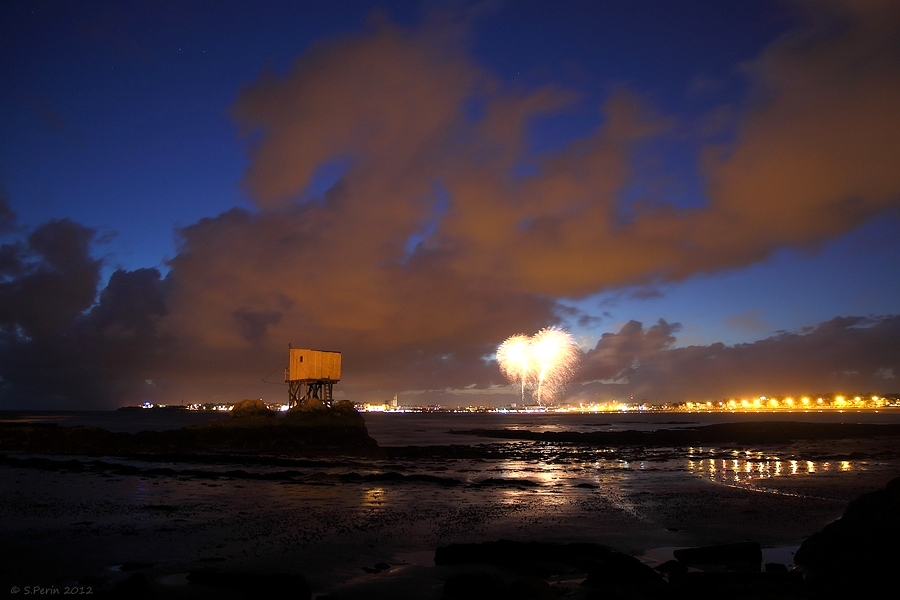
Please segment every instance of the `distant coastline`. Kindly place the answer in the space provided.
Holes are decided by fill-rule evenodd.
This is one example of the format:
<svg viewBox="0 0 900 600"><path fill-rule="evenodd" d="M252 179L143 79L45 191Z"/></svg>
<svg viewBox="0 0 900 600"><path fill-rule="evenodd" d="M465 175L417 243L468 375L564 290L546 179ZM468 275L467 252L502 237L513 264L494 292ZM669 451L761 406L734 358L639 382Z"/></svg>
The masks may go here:
<svg viewBox="0 0 900 600"><path fill-rule="evenodd" d="M795 397L789 396L769 396L730 398L714 401L689 401L664 403L607 401L593 403L530 405L514 403L497 406L472 405L466 406L420 405L399 405L396 399L386 403L352 403L357 411L364 413L496 413L500 414L511 413L589 414L600 413L770 413L800 414L822 412L877 412L883 410L900 409L900 393L876 394L867 393L854 395L846 394L831 394ZM120 407L118 411L160 410L219 411L226 412L231 410L235 403L197 403L176 405L145 402L141 405ZM282 412L288 409L287 404L264 402L269 409L276 412Z"/></svg>

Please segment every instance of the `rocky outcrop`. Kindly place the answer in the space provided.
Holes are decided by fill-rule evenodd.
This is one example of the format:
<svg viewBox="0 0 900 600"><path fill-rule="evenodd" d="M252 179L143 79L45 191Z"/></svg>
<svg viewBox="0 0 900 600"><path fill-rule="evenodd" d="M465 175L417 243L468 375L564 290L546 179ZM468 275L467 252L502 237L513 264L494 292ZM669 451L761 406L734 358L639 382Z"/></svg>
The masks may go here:
<svg viewBox="0 0 900 600"><path fill-rule="evenodd" d="M843 516L806 540L795 555L794 561L802 570L813 593L820 597L889 597L883 591L897 588L895 574L900 552L900 477L890 481L884 489L863 495L850 503Z"/></svg>
<svg viewBox="0 0 900 600"><path fill-rule="evenodd" d="M189 573L187 580L193 586L203 586L215 589L243 592L247 597L260 598L275 600L285 599L296 600L310 600L312 594L310 587L303 575L278 573L268 574L232 572L225 572L212 569L199 569Z"/></svg>
<svg viewBox="0 0 900 600"><path fill-rule="evenodd" d="M436 565L482 564L486 565L509 566L544 572L558 572L560 566L567 567L573 566L587 569L610 556L612 552L608 547L591 543L574 543L562 544L535 542L521 542L506 540L488 542L463 544L453 544L436 548L434 561Z"/></svg>
<svg viewBox="0 0 900 600"><path fill-rule="evenodd" d="M666 596L667 599L703 600L743 599L750 600L798 600L807 598L801 574L797 572L774 573L770 572L732 572L728 571L710 572L695 572L691 571L671 579Z"/></svg>
<svg viewBox="0 0 900 600"><path fill-rule="evenodd" d="M603 590L605 596L626 593L643 597L655 597L665 592L666 588L666 583L662 576L649 566L632 556L618 552L612 552L607 556L599 561L588 571L587 576L581 585L590 588L595 588Z"/></svg>
<svg viewBox="0 0 900 600"><path fill-rule="evenodd" d="M495 573L480 571L456 574L448 578L443 587L445 595L448 599L471 600L493 600L505 597L507 587L503 579Z"/></svg>
<svg viewBox="0 0 900 600"><path fill-rule="evenodd" d="M271 454L300 456L322 454L369 454L378 449L377 444L368 434L363 417L351 406L342 406L315 412L290 411L284 417L264 416L251 406L244 416L170 431L146 431L133 434L112 432L94 427L63 427L54 424L0 423L0 451L53 454L110 455L205 453Z"/></svg>
<svg viewBox="0 0 900 600"><path fill-rule="evenodd" d="M687 566L708 567L722 567L730 570L756 572L760 571L762 560L762 552L760 544L756 542L741 542L737 543L675 550L674 555L677 560Z"/></svg>
<svg viewBox="0 0 900 600"><path fill-rule="evenodd" d="M260 399L246 399L238 402L233 406L230 415L230 419L266 418L274 418L277 414L268 408L264 401Z"/></svg>

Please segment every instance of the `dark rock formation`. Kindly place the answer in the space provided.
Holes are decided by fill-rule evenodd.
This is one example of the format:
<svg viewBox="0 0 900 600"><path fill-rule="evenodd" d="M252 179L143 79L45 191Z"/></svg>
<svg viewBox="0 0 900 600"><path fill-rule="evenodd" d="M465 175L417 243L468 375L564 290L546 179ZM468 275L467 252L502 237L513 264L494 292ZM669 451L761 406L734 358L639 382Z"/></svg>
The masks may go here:
<svg viewBox="0 0 900 600"><path fill-rule="evenodd" d="M268 574L229 572L224 572L213 569L200 569L191 572L187 577L190 584L226 590L233 590L244 592L249 597L277 600L283 599L300 600L310 600L312 595L309 585L304 577L299 574Z"/></svg>
<svg viewBox="0 0 900 600"><path fill-rule="evenodd" d="M633 556L617 552L611 552L588 571L587 577L581 584L586 587L597 588L607 588L625 585L631 586L638 585L657 590L664 588L664 580L659 573Z"/></svg>
<svg viewBox="0 0 900 600"><path fill-rule="evenodd" d="M581 567L586 570L611 554L611 550L605 546L589 543L576 543L562 544L502 540L491 542L464 544L452 544L438 548L435 553L435 565L479 564L505 566L528 569L537 568L542 571L558 572L557 565Z"/></svg>
<svg viewBox="0 0 900 600"><path fill-rule="evenodd" d="M274 418L276 415L274 411L270 410L263 400L259 399L246 399L236 403L230 412L230 418L235 419L242 419L263 417L264 418Z"/></svg>
<svg viewBox="0 0 900 600"><path fill-rule="evenodd" d="M63 427L54 424L0 423L0 451L10 451L36 453L125 456L143 454L219 453L299 455L334 454L370 454L378 450L376 442L369 436L362 416L350 405L314 412L289 411L283 418L261 416L251 408L252 415L167 431L145 431L134 434L112 432L94 427Z"/></svg>
<svg viewBox="0 0 900 600"><path fill-rule="evenodd" d="M446 597L450 599L471 600L492 600L504 598L507 587L501 577L491 572L476 572L455 574L448 579L443 586Z"/></svg>
<svg viewBox="0 0 900 600"><path fill-rule="evenodd" d="M708 600L737 599L758 600L769 599L788 600L806 598L802 577L798 572L771 573L763 572L688 572L672 578L666 598L692 600Z"/></svg>
<svg viewBox="0 0 900 600"><path fill-rule="evenodd" d="M555 600L557 596L551 585L545 581L534 577L524 576L516 579L509 584L508 589L507 597L511 599L522 600Z"/></svg>
<svg viewBox="0 0 900 600"><path fill-rule="evenodd" d="M117 598L132 600L151 600L157 596L150 581L143 573L134 573L124 580L116 584L109 596L113 598Z"/></svg>
<svg viewBox="0 0 900 600"><path fill-rule="evenodd" d="M681 575L688 572L688 568L685 564L675 560L669 560L655 567L655 570L667 576L670 580Z"/></svg>
<svg viewBox="0 0 900 600"><path fill-rule="evenodd" d="M677 560L689 566L703 566L708 567L717 566L740 571L759 571L762 561L762 553L760 544L756 542L743 542L739 543L675 550L674 555Z"/></svg>
<svg viewBox="0 0 900 600"><path fill-rule="evenodd" d="M328 410L328 407L321 400L314 398L308 398L300 402L298 406L293 409L299 412L319 412Z"/></svg>
<svg viewBox="0 0 900 600"><path fill-rule="evenodd" d="M883 590L894 589L898 594L895 573L900 554L900 477L890 481L884 489L863 495L850 503L843 516L806 540L795 555L794 561L803 571L814 594L819 597L894 597L883 595Z"/></svg>

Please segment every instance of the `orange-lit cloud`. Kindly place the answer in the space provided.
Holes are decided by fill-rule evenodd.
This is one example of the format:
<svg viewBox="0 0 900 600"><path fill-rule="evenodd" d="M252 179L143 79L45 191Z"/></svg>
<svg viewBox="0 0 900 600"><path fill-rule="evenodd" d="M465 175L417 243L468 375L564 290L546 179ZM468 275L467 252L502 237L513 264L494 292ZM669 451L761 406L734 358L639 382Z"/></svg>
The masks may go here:
<svg viewBox="0 0 900 600"><path fill-rule="evenodd" d="M900 88L897 41L900 30L900 8L891 2L833 3L808 18L809 27L777 41L745 69L753 84L753 97L735 125L731 143L706 147L701 164L707 195L699 208L647 202L637 205L626 222L619 217L622 195L634 175L631 158L635 148L688 125L658 113L634 92L620 87L600 106L602 126L553 155L529 156L525 142L530 123L539 116L564 110L580 98L576 92L551 86L533 90L511 89L475 64L458 41L427 26L415 33L384 23L365 34L323 42L302 55L286 75L264 74L240 93L232 112L249 142L251 161L243 183L256 210L234 210L181 229L181 244L165 283L146 272L133 279L159 295L161 305L149 309L153 343L128 365L170 396L234 398L268 389L257 380L283 363L286 343L344 351L349 393L489 386L500 381L496 368L481 359L511 332L536 330L558 320L557 298L581 297L618 286L682 279L695 274L749 265L784 247L816 246L900 204ZM609 338L586 361L600 379L620 377L644 351ZM319 170L337 161L347 166L342 178L321 198L310 197ZM640 338L664 355L671 331L663 320ZM124 338L108 323L101 346ZM126 296L131 275L122 274L116 288ZM476 117L468 110L475 103L483 109Z"/></svg>
<svg viewBox="0 0 900 600"><path fill-rule="evenodd" d="M756 342L731 346L720 344L675 348L674 326L663 321L647 329L633 320L614 334L605 334L593 349L586 353L580 378L586 385L570 389L574 397L586 399L609 398L626 399L630 396L653 401L714 400L740 396L818 394L838 391L853 392L892 392L897 390L896 377L900 372L900 349L894 342L900 334L900 316L874 318L839 317L800 332L778 334Z"/></svg>

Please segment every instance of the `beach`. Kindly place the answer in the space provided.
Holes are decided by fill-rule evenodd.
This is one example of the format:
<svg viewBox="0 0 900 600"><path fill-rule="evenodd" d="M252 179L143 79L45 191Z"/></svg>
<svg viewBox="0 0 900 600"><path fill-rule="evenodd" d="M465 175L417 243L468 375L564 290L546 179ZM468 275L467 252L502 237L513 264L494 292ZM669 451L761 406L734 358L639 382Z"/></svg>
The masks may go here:
<svg viewBox="0 0 900 600"><path fill-rule="evenodd" d="M5 453L0 468L0 524L4 585L48 588L85 587L106 591L136 572L146 575L157 597L203 597L213 589L188 583L188 574L203 569L250 573L303 574L315 597L328 594L344 598L387 596L442 598L444 580L461 567L434 566L434 552L442 545L500 540L597 543L640 558L652 567L670 558L672 549L755 540L763 547L765 561L791 565L791 553L810 535L841 516L851 498L880 488L900 472L900 438L821 440L729 447L603 449L563 442L497 440L452 434L465 442L456 445L408 446L396 434L381 456L282 457L136 458ZM562 574L549 581L561 592L584 594L577 576ZM218 590L213 597L243 597L244 592ZM410 429L422 429L421 422L412 418ZM402 423L394 420L388 427L402 429ZM443 424L444 433L458 423Z"/></svg>

